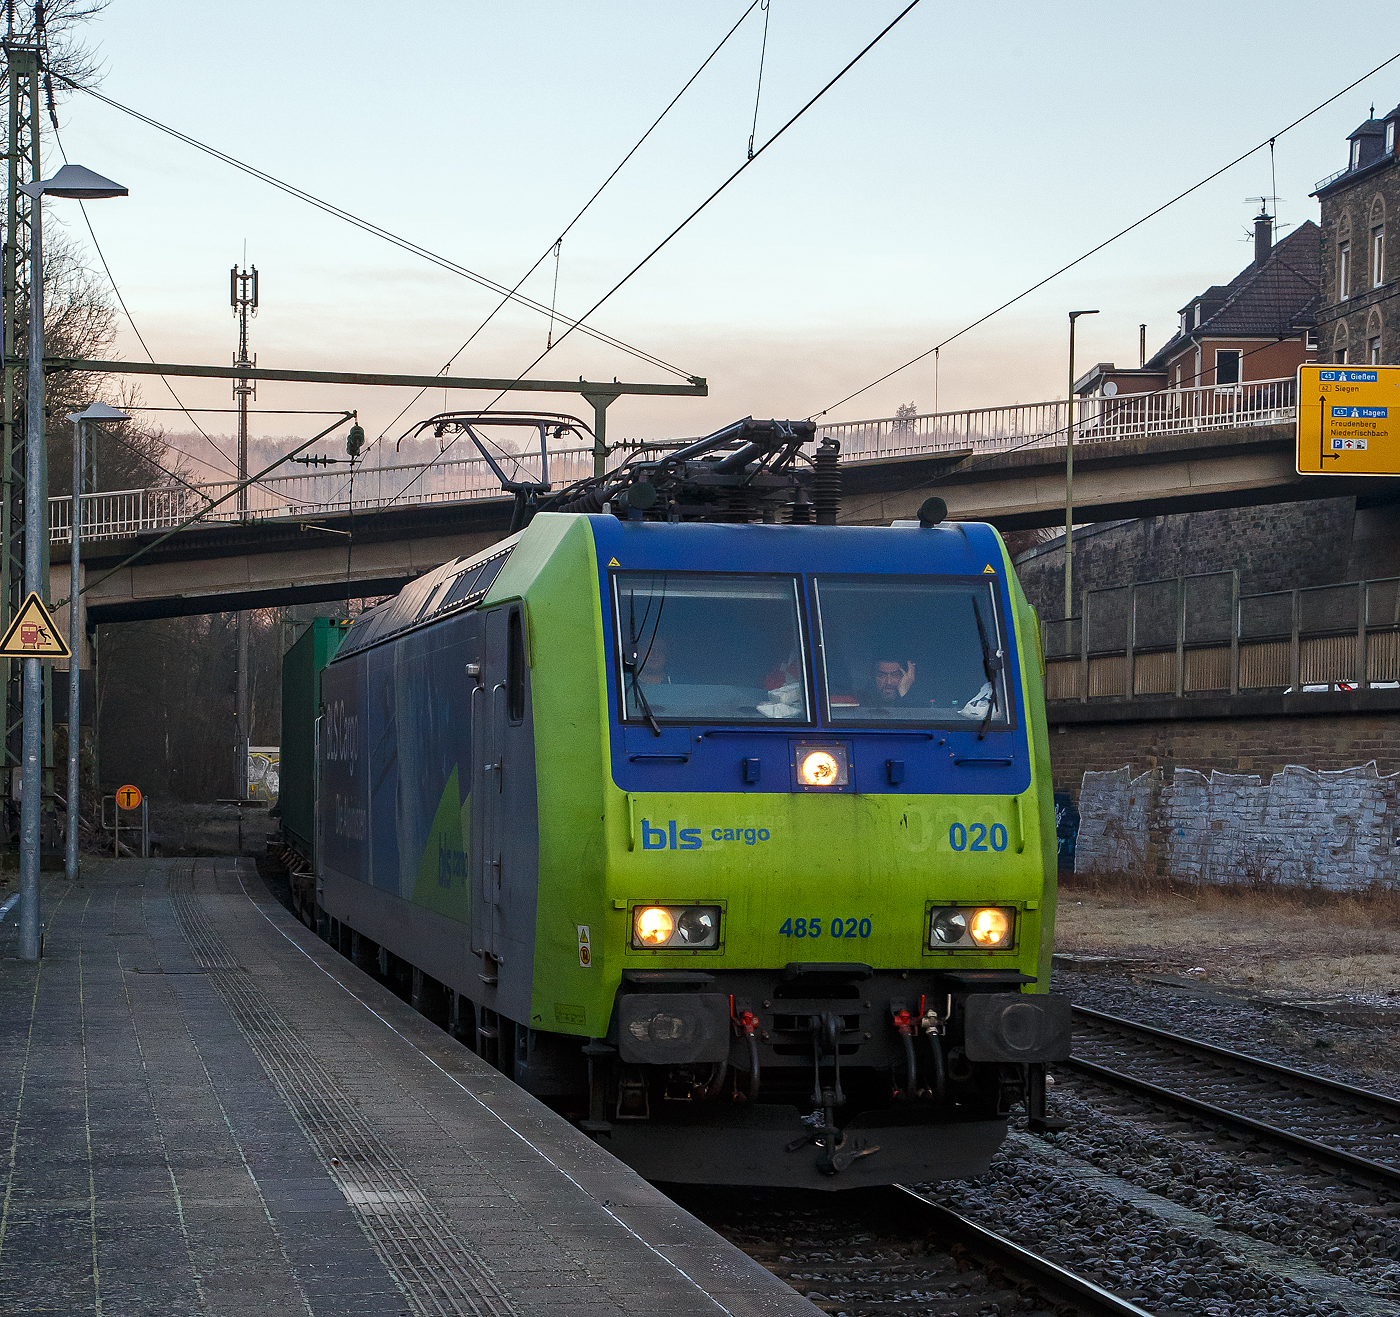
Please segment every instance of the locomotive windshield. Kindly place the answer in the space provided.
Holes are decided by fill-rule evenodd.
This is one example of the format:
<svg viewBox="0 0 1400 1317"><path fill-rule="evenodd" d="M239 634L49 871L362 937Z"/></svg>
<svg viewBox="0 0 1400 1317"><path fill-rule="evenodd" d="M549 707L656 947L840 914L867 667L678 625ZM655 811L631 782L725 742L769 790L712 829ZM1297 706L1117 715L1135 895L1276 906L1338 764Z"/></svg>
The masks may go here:
<svg viewBox="0 0 1400 1317"><path fill-rule="evenodd" d="M637 572L615 574L614 585L624 717L634 721L701 720L810 722L810 705L802 646L796 577Z"/></svg>
<svg viewBox="0 0 1400 1317"><path fill-rule="evenodd" d="M1010 712L1004 664L1005 648L993 578L926 578L818 576L815 580L823 648L828 718L836 722L964 723L1009 726Z"/></svg>

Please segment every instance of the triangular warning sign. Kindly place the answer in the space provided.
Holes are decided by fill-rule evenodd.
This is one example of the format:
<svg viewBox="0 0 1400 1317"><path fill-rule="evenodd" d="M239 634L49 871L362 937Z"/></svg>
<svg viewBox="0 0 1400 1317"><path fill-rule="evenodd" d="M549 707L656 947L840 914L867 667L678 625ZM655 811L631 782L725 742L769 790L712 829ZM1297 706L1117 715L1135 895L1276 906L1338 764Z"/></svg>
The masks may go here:
<svg viewBox="0 0 1400 1317"><path fill-rule="evenodd" d="M70 651L43 602L36 593L31 592L0 641L0 656L15 658L36 657L48 659L70 657Z"/></svg>
<svg viewBox="0 0 1400 1317"><path fill-rule="evenodd" d="M620 565L619 561L614 557L609 560L608 567L619 567Z"/></svg>
<svg viewBox="0 0 1400 1317"><path fill-rule="evenodd" d="M984 565L983 574L996 574L994 569L991 564Z"/></svg>

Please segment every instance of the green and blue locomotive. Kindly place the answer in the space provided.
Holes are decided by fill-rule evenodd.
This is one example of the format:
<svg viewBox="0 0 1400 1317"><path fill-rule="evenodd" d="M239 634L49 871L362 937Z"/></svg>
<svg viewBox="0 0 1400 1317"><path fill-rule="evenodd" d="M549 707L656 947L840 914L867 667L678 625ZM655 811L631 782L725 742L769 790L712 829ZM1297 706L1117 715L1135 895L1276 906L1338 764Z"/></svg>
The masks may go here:
<svg viewBox="0 0 1400 1317"><path fill-rule="evenodd" d="M1043 1123L1045 1066L1069 1051L1068 1003L1047 993L1055 903L1055 836L1037 623L993 528L934 520L876 528L801 523L803 481L788 482L788 524L687 517L661 476L705 501L705 471L754 469L754 458L730 440L730 457L707 455L592 491L473 558L446 563L357 620L320 676L313 851L319 927L348 954L393 980L462 1040L651 1180L840 1187L967 1176L986 1168L1016 1102Z"/></svg>

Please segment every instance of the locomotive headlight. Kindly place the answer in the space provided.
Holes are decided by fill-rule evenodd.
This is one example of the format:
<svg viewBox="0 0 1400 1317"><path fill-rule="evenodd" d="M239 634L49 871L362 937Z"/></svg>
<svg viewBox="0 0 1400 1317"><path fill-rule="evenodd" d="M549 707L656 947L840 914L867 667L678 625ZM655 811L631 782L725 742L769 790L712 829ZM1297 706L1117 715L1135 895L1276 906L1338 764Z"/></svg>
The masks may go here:
<svg viewBox="0 0 1400 1317"><path fill-rule="evenodd" d="M671 938L674 928L674 921L670 911L663 907L647 907L637 909L634 919L635 939L638 944L644 946L664 946Z"/></svg>
<svg viewBox="0 0 1400 1317"><path fill-rule="evenodd" d="M955 945L964 941L967 935L967 923L965 913L955 909L936 911L932 921L932 933L931 944Z"/></svg>
<svg viewBox="0 0 1400 1317"><path fill-rule="evenodd" d="M796 749L795 761L797 780L802 787L831 788L845 786L849 781L849 764L847 751L844 746L825 746L799 745Z"/></svg>
<svg viewBox="0 0 1400 1317"><path fill-rule="evenodd" d="M928 929L928 945L930 949L1003 950L1012 948L1015 943L1015 909L1006 907L987 907L973 908L945 907L932 909Z"/></svg>
<svg viewBox="0 0 1400 1317"><path fill-rule="evenodd" d="M711 945L717 936L718 930L718 912L703 907L688 909L682 913L677 921L676 928L680 939L689 945Z"/></svg>
<svg viewBox="0 0 1400 1317"><path fill-rule="evenodd" d="M694 906L658 906L635 906L633 913L633 929L632 946L636 948L664 948L672 950L704 950L717 949L720 941L721 907L716 905Z"/></svg>
<svg viewBox="0 0 1400 1317"><path fill-rule="evenodd" d="M968 929L973 940L978 946L986 948L997 948L1010 944L1011 920L1007 911L996 908L983 908L973 912Z"/></svg>

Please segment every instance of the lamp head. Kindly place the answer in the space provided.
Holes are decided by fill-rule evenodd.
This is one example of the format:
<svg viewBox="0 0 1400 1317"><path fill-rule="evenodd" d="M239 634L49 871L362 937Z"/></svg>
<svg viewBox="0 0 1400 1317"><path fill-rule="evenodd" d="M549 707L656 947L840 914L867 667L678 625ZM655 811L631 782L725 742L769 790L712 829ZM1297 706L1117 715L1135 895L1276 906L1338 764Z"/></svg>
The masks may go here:
<svg viewBox="0 0 1400 1317"><path fill-rule="evenodd" d="M96 401L82 412L69 414L67 419L74 422L87 421L125 421L131 419L127 414L101 401Z"/></svg>
<svg viewBox="0 0 1400 1317"><path fill-rule="evenodd" d="M77 199L102 199L129 195L127 188L82 166L70 163L64 165L49 179L36 184L26 185L23 190L35 197L41 194Z"/></svg>

